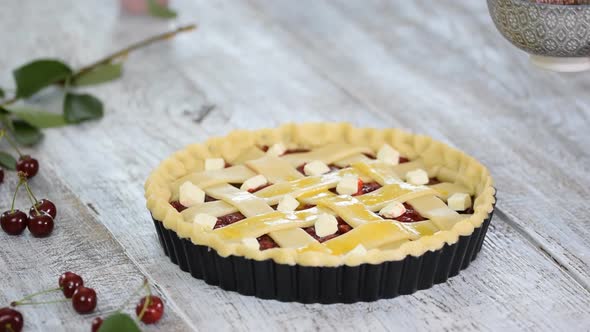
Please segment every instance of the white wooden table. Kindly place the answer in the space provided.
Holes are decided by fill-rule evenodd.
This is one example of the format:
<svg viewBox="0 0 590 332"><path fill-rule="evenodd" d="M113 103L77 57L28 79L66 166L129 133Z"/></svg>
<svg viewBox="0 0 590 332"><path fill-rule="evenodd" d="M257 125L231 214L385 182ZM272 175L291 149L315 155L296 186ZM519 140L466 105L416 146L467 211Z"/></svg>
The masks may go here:
<svg viewBox="0 0 590 332"><path fill-rule="evenodd" d="M89 331L92 318L116 309L146 275L166 302L166 314L160 323L145 330L179 331L184 330L533 330L590 331L590 96L590 73L560 75L531 68L525 55L508 45L494 29L484 1L217 1L195 0L172 1L180 16L174 22L120 14L117 1L92 0L4 1L0 7L1 86L10 85L10 69L36 57L59 57L77 65L84 65L118 48L181 23L199 22L200 30L130 55L122 80L90 89L106 102L106 115L101 121L46 131L45 141L29 151L41 161L41 173L31 182L38 195L50 198L58 204L57 228L49 239L0 235L0 306L33 291L54 286L60 273L67 270L78 271L99 294L98 310L90 316L76 315L69 305L22 308L27 331L74 330ZM143 198L143 181L160 160L187 144L236 129L274 126L287 121L347 121L359 126L402 127L441 139L475 156L490 168L497 183L499 204L482 252L471 266L449 282L409 296L352 305L306 305L256 299L221 290L178 270L162 253ZM6 208L16 181L13 172L0 188L2 209ZM56 92L48 91L33 101L56 106ZM22 195L18 203L25 206L26 198Z"/></svg>

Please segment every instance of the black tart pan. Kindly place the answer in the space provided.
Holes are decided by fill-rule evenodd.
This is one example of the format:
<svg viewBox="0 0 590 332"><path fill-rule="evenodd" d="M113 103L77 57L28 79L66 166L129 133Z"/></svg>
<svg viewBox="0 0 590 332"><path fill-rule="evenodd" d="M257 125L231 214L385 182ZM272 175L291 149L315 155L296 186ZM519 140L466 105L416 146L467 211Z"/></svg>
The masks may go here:
<svg viewBox="0 0 590 332"><path fill-rule="evenodd" d="M238 256L221 257L213 248L194 244L188 239L179 238L174 231L166 229L160 221L153 220L161 244L165 253L173 263L178 265L182 271L190 272L193 277L203 279L206 283L245 295L250 295L265 299L275 299L279 301L309 303L350 303L362 301L373 301L405 294L412 294L418 290L427 289L456 275L463 269L467 268L481 250L486 233L493 215L493 211L470 236L460 236L458 241L452 245L446 244L438 251L429 251L419 257L409 256L402 260L385 262L378 264L362 264L358 266L319 267L279 264L271 260L258 261Z"/></svg>

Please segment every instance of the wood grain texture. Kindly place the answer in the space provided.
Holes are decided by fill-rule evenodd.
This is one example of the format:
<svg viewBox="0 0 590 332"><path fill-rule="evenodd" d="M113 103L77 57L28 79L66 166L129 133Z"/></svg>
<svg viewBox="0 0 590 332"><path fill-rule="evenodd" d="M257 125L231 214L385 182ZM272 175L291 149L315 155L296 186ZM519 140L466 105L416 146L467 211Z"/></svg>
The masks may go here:
<svg viewBox="0 0 590 332"><path fill-rule="evenodd" d="M590 293L587 287L589 258L588 198L588 137L582 134L589 121L587 100L580 97L588 84L583 75L561 76L532 70L515 50L507 47L492 27L482 2L403 2L219 2L185 0L172 3L180 12L179 22L198 20L202 29L129 57L123 80L90 89L106 103L106 116L102 121L47 131L47 137L33 152L42 162L42 171L32 184L40 194L56 200L61 210L55 235L45 240L0 236L0 274L0 303L54 283L59 272L69 269L82 271L105 299L98 304L101 313L115 308L145 274L153 281L170 309L156 328L163 330L398 330L556 330L587 331L590 324ZM274 126L287 121L349 121L359 126L404 127L442 139L476 156L492 169L499 186L501 213L495 217L481 253L472 266L447 283L410 296L353 305L307 305L260 300L220 290L182 272L163 255L143 200L143 181L160 160L184 145L235 129ZM20 25L25 30L0 37L13 51L0 59L0 68L11 68L34 56L59 56L80 65L149 34L166 29L168 22L119 14L116 2L59 0L45 4L28 0L0 12L0 29ZM62 324L69 330L87 330L91 318L74 315L69 307L26 308L28 330L47 330ZM58 106L55 92L50 91L33 100ZM0 192L5 203L13 185L2 185ZM572 104L567 114L552 111L565 104ZM1 77L0 84L9 85L8 77Z"/></svg>

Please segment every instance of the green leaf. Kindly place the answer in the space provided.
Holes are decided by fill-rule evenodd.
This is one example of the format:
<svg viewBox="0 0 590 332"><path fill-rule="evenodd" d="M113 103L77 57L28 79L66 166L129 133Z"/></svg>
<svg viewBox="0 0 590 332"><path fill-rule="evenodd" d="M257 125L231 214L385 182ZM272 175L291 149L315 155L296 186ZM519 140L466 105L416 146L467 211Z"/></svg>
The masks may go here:
<svg viewBox="0 0 590 332"><path fill-rule="evenodd" d="M73 83L74 85L79 86L92 85L99 84L113 80L114 80L122 76L122 66L121 62L116 64L106 64L98 67L77 77Z"/></svg>
<svg viewBox="0 0 590 332"><path fill-rule="evenodd" d="M138 326L134 320L128 315L123 313L116 313L107 317L102 323L98 331L99 332L142 332Z"/></svg>
<svg viewBox="0 0 590 332"><path fill-rule="evenodd" d="M16 168L16 160L13 156L6 152L2 151L0 151L0 166L4 167L6 169L11 170L15 170Z"/></svg>
<svg viewBox="0 0 590 332"><path fill-rule="evenodd" d="M81 94L67 93L64 100L64 106L63 104L65 120L69 123L77 123L88 120L96 119L103 116L103 106L101 101L95 97L89 94Z"/></svg>
<svg viewBox="0 0 590 332"><path fill-rule="evenodd" d="M147 0L148 10L151 16L168 19L171 18L175 18L177 15L177 13L166 6L160 4L155 0Z"/></svg>
<svg viewBox="0 0 590 332"><path fill-rule="evenodd" d="M0 90L0 98L4 98L5 97L5 93L3 89L1 87Z"/></svg>
<svg viewBox="0 0 590 332"><path fill-rule="evenodd" d="M0 123L6 128L12 130L10 131L14 131L13 123L12 122L10 118L9 112L1 108L0 109Z"/></svg>
<svg viewBox="0 0 590 332"><path fill-rule="evenodd" d="M43 136L40 130L33 126L22 120L13 120L12 122L14 137L16 141L20 144L29 146L37 143L41 140Z"/></svg>
<svg viewBox="0 0 590 332"><path fill-rule="evenodd" d="M46 128L59 127L64 126L68 124L62 114L58 114L45 111L29 107L6 107L4 108L19 118L25 121L29 124L37 128L41 129Z"/></svg>
<svg viewBox="0 0 590 332"><path fill-rule="evenodd" d="M13 71L13 76L17 86L16 96L25 98L29 97L44 88L59 81L64 80L72 74L72 70L65 64L57 60L45 59L33 61L18 68Z"/></svg>

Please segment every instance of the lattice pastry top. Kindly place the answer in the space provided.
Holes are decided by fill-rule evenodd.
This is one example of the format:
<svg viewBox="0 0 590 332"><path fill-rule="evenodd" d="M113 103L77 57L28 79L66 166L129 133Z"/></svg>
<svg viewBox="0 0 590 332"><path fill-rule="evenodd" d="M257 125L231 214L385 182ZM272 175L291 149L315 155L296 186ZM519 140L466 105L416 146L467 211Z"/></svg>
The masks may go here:
<svg viewBox="0 0 590 332"><path fill-rule="evenodd" d="M494 190L488 170L471 157L427 137L409 134L395 129L359 129L346 124L289 124L279 128L254 131L236 131L223 138L213 138L202 144L191 145L163 162L150 176L145 184L147 205L154 218L184 238L190 238L194 244L210 246L223 256L236 255L258 260L273 259L278 263L317 266L355 265L403 259L408 254L418 256L429 250L439 250L445 243L454 244L460 235L470 235L493 210Z"/></svg>

